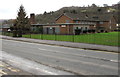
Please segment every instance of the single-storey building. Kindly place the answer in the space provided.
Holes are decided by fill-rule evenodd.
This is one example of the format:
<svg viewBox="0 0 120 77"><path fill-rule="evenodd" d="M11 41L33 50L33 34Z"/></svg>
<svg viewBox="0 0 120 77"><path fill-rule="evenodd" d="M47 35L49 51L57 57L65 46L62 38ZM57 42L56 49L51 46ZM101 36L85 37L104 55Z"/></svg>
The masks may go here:
<svg viewBox="0 0 120 77"><path fill-rule="evenodd" d="M86 31L90 29L90 26L94 26L96 24L92 23L88 23L84 24L80 23L61 23L57 24L33 24L31 25L35 28L41 27L43 30L43 34L69 34L67 35L74 34L78 34L83 33L86 29Z"/></svg>
<svg viewBox="0 0 120 77"><path fill-rule="evenodd" d="M10 25L8 24L3 24L5 25L1 25L0 30L0 31L5 32L6 32L10 29Z"/></svg>
<svg viewBox="0 0 120 77"><path fill-rule="evenodd" d="M95 14L87 13L89 14L83 13L76 14L72 13L65 13L61 14L57 19L56 17L55 23L51 24L32 24L33 28L37 27L41 27L42 29L42 33L45 34L77 34L89 32L108 32L116 30L117 26L115 25L117 24L114 16L112 16L114 15L109 13L101 14Z"/></svg>

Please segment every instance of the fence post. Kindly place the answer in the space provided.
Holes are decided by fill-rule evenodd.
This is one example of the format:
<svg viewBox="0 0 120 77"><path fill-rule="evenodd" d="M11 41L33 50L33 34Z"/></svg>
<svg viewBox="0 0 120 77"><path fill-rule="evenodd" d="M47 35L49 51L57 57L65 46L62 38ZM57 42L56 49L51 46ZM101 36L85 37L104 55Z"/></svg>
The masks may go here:
<svg viewBox="0 0 120 77"><path fill-rule="evenodd" d="M30 32L30 39L31 37L31 30Z"/></svg>
<svg viewBox="0 0 120 77"><path fill-rule="evenodd" d="M55 36L55 42L57 38L56 37L56 33Z"/></svg>
<svg viewBox="0 0 120 77"><path fill-rule="evenodd" d="M4 31L3 30L3 35L5 35Z"/></svg>
<svg viewBox="0 0 120 77"><path fill-rule="evenodd" d="M10 34L10 30L8 33L9 33L9 36L12 36Z"/></svg>
<svg viewBox="0 0 120 77"><path fill-rule="evenodd" d="M3 31L3 35L5 35L5 31Z"/></svg>
<svg viewBox="0 0 120 77"><path fill-rule="evenodd" d="M43 32L41 35L41 40L43 40Z"/></svg>
<svg viewBox="0 0 120 77"><path fill-rule="evenodd" d="M74 41L74 33L73 35L73 43Z"/></svg>
<svg viewBox="0 0 120 77"><path fill-rule="evenodd" d="M6 37L6 30L4 33Z"/></svg>
<svg viewBox="0 0 120 77"><path fill-rule="evenodd" d="M41 39L41 33L39 33L39 39Z"/></svg>

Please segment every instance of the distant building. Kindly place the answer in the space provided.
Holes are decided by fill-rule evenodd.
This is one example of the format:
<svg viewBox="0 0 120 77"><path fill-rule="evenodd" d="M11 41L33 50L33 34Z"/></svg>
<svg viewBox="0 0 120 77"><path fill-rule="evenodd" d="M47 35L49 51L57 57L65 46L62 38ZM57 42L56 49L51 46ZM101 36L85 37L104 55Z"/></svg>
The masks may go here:
<svg viewBox="0 0 120 77"><path fill-rule="evenodd" d="M108 32L116 30L117 26L116 28L116 24L117 24L114 16L112 16L114 15L109 13L103 14L93 14L87 13L89 14L83 13L76 14L70 13L65 13L61 14L58 18L57 17L55 23L53 24L32 24L35 26L41 26L43 29L43 33L46 34L78 34L83 33L90 32L90 30L93 32Z"/></svg>
<svg viewBox="0 0 120 77"><path fill-rule="evenodd" d="M8 20L3 20L1 23L0 27L0 31L4 31L4 32L9 30L12 25L13 27L13 24L15 20L16 19L10 19Z"/></svg>
<svg viewBox="0 0 120 77"><path fill-rule="evenodd" d="M108 4L103 4L104 7L108 7Z"/></svg>
<svg viewBox="0 0 120 77"><path fill-rule="evenodd" d="M1 31L6 32L10 29L10 25L8 24L3 24L0 29Z"/></svg>

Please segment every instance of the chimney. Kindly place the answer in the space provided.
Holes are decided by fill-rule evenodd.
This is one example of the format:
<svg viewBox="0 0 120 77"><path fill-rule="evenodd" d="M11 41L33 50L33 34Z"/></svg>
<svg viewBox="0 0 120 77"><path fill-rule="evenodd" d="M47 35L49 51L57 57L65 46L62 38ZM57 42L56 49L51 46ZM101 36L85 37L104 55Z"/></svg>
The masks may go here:
<svg viewBox="0 0 120 77"><path fill-rule="evenodd" d="M36 23L35 20L35 15L36 14L32 13L30 15L30 24L35 24Z"/></svg>

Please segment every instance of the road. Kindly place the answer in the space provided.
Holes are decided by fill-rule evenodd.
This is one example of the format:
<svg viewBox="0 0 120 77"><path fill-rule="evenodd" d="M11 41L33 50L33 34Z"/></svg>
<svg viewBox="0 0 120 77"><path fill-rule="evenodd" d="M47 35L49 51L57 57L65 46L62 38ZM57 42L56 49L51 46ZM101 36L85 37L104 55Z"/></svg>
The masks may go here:
<svg viewBox="0 0 120 77"><path fill-rule="evenodd" d="M9 40L4 40L3 38L2 43L2 51L4 51L13 55L24 58L28 60L33 61L37 63L52 67L56 69L63 70L72 73L76 74L89 75L118 75L118 54L116 53L107 52L101 51L91 50L87 50L75 48L66 47L58 46L49 45L41 44L32 43L24 42Z"/></svg>
<svg viewBox="0 0 120 77"><path fill-rule="evenodd" d="M33 75L27 72L14 67L2 61L0 61L0 77L3 75Z"/></svg>

